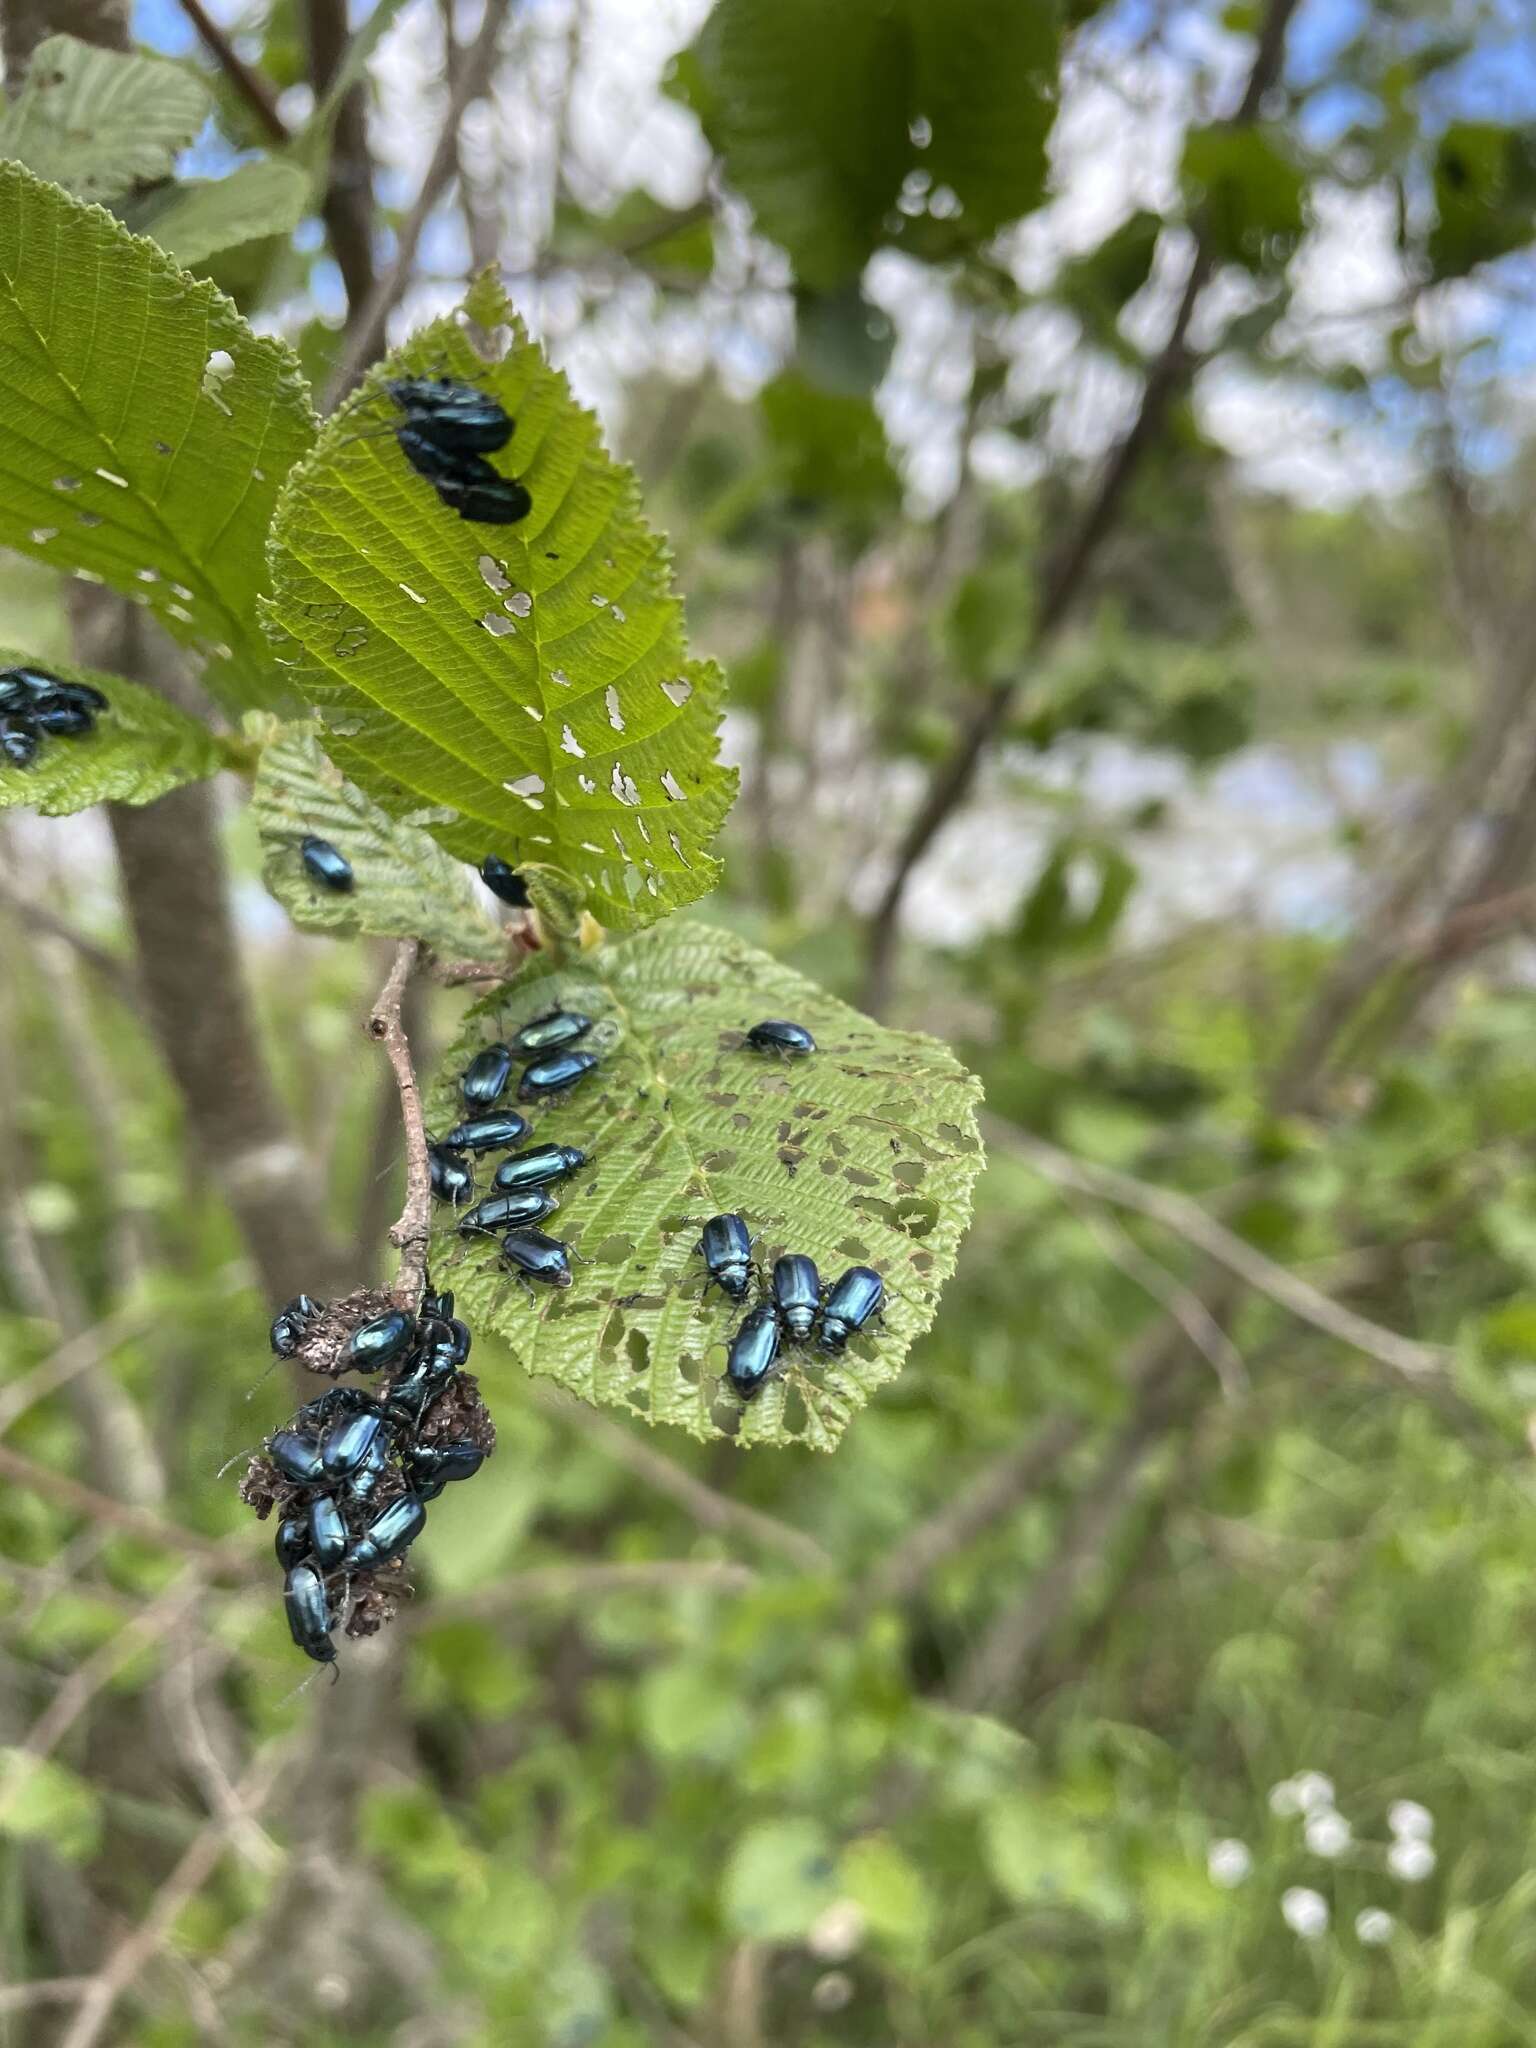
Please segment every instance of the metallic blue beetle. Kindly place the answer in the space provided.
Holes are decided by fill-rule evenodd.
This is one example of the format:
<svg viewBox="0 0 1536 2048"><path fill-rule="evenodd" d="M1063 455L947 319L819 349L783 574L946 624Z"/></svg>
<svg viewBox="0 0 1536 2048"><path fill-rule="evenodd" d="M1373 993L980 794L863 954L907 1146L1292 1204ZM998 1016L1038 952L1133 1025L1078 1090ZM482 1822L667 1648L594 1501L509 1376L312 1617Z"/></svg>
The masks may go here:
<svg viewBox="0 0 1536 2048"><path fill-rule="evenodd" d="M821 1284L815 1263L806 1255L785 1255L775 1261L771 1278L771 1301L784 1330L793 1341L803 1342L809 1338L821 1303Z"/></svg>
<svg viewBox="0 0 1536 2048"><path fill-rule="evenodd" d="M513 1147L529 1134L531 1127L526 1118L512 1110L503 1110L469 1119L454 1126L447 1134L443 1142L447 1148L475 1153Z"/></svg>
<svg viewBox="0 0 1536 2048"><path fill-rule="evenodd" d="M342 1560L348 1570L359 1572L371 1570L404 1554L425 1523L426 1511L420 1498L408 1492L388 1504L370 1524L362 1536L353 1543Z"/></svg>
<svg viewBox="0 0 1536 2048"><path fill-rule="evenodd" d="M589 1164L589 1156L577 1147L560 1144L544 1144L516 1153L501 1163L494 1176L493 1185L499 1192L533 1188L561 1179Z"/></svg>
<svg viewBox="0 0 1536 2048"><path fill-rule="evenodd" d="M499 1229L541 1222L558 1208L556 1200L539 1186L493 1194L481 1200L459 1220L458 1230L461 1237L492 1233Z"/></svg>
<svg viewBox="0 0 1536 2048"><path fill-rule="evenodd" d="M582 1013L556 1008L526 1023L514 1035L511 1042L515 1053L528 1057L553 1051L577 1042L592 1029L593 1020Z"/></svg>
<svg viewBox="0 0 1536 2048"><path fill-rule="evenodd" d="M761 1305L748 1313L729 1345L727 1359L727 1377L730 1385L743 1401L751 1401L777 1369L780 1345L780 1334L777 1316L770 1305Z"/></svg>
<svg viewBox="0 0 1536 2048"><path fill-rule="evenodd" d="M518 1089L518 1100L528 1101L566 1091L573 1087L598 1066L597 1056L589 1052L565 1049L541 1058L526 1068Z"/></svg>
<svg viewBox="0 0 1536 2048"><path fill-rule="evenodd" d="M405 1310L393 1309L369 1320L352 1331L343 1350L342 1357L344 1369L374 1372L402 1357L417 1340L417 1319Z"/></svg>
<svg viewBox="0 0 1536 2048"><path fill-rule="evenodd" d="M739 1301L745 1298L752 1270L751 1257L752 1242L746 1225L741 1215L729 1213L715 1216L706 1221L696 1250L703 1257L707 1270L704 1293L713 1282L731 1299Z"/></svg>
<svg viewBox="0 0 1536 2048"><path fill-rule="evenodd" d="M354 889L355 878L351 864L333 845L312 833L302 839L300 847L301 860L312 880L335 893L349 893Z"/></svg>
<svg viewBox="0 0 1536 2048"><path fill-rule="evenodd" d="M470 1063L461 1079L461 1091L466 1108L470 1110L488 1110L497 1102L504 1091L512 1071L512 1052L506 1045L496 1044L484 1048Z"/></svg>
<svg viewBox="0 0 1536 2048"><path fill-rule="evenodd" d="M769 1052L790 1056L802 1056L814 1053L817 1049L813 1035L802 1025L787 1020L764 1020L750 1028L745 1035L745 1044L754 1051Z"/></svg>
<svg viewBox="0 0 1536 2048"><path fill-rule="evenodd" d="M334 1664L336 1651L329 1634L332 1618L322 1575L312 1563L300 1562L287 1571L284 1588L285 1611L293 1642L314 1662Z"/></svg>
<svg viewBox="0 0 1536 2048"><path fill-rule="evenodd" d="M883 1310L884 1292L882 1277L871 1268L860 1266L846 1271L831 1288L822 1307L821 1327L818 1338L819 1347L829 1352L842 1352L850 1336L859 1332Z"/></svg>

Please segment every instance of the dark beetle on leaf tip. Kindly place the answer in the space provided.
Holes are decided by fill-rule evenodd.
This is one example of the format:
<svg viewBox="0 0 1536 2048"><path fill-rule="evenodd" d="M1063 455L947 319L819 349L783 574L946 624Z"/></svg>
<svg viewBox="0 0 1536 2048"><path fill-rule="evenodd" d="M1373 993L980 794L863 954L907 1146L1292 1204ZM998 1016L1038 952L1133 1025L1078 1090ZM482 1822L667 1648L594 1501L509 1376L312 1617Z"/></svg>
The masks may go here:
<svg viewBox="0 0 1536 2048"><path fill-rule="evenodd" d="M802 1025L790 1021L769 1019L759 1022L745 1033L745 1045L756 1051L771 1052L794 1056L802 1056L816 1052L816 1043L810 1032Z"/></svg>
<svg viewBox="0 0 1536 2048"><path fill-rule="evenodd" d="M479 872L482 879L497 897L512 908L530 908L531 899L526 883L513 867L498 855L490 854L480 863Z"/></svg>
<svg viewBox="0 0 1536 2048"><path fill-rule="evenodd" d="M512 437L515 422L495 398L468 383L444 376L435 378L415 377L390 380L385 387L389 395L407 416L412 429L448 454L497 452Z"/></svg>
<svg viewBox="0 0 1536 2048"><path fill-rule="evenodd" d="M407 1453L407 1461L412 1471L428 1479L446 1483L466 1479L474 1475L483 1463L485 1453L467 1439L443 1443L418 1444Z"/></svg>
<svg viewBox="0 0 1536 2048"><path fill-rule="evenodd" d="M750 1401L774 1373L778 1362L780 1334L778 1321L772 1306L761 1305L748 1313L730 1343L727 1358L727 1377L731 1386L744 1401Z"/></svg>
<svg viewBox="0 0 1536 2048"><path fill-rule="evenodd" d="M486 464L480 463L486 474L462 478L445 478L438 481L437 488L441 501L467 522L502 525L520 522L532 509L531 495L521 482L500 476ZM480 458L465 458L476 462Z"/></svg>
<svg viewBox="0 0 1536 2048"><path fill-rule="evenodd" d="M526 1101L566 1091L573 1087L598 1066L597 1056L588 1052L564 1050L537 1060L526 1068L518 1089L518 1099Z"/></svg>
<svg viewBox="0 0 1536 2048"><path fill-rule="evenodd" d="M31 725L11 717L0 717L0 751L14 767L27 767L36 756L40 742L37 734Z"/></svg>
<svg viewBox="0 0 1536 2048"><path fill-rule="evenodd" d="M350 893L354 887L355 877L350 863L334 846L316 835L310 834L301 840L300 851L303 865L313 880L335 893Z"/></svg>
<svg viewBox="0 0 1536 2048"><path fill-rule="evenodd" d="M490 1150L507 1149L519 1144L532 1128L526 1119L515 1111L505 1110L462 1121L448 1132L444 1141L445 1147L477 1153Z"/></svg>
<svg viewBox="0 0 1536 2048"><path fill-rule="evenodd" d="M514 1154L500 1164L494 1176L493 1186L500 1191L534 1188L565 1177L589 1164L588 1156L580 1148L559 1144L543 1144Z"/></svg>
<svg viewBox="0 0 1536 2048"><path fill-rule="evenodd" d="M79 737L93 730L95 721L93 712L81 704L64 701L44 703L30 715L37 730L50 736Z"/></svg>
<svg viewBox="0 0 1536 2048"><path fill-rule="evenodd" d="M505 1044L495 1044L485 1048L475 1056L461 1078L461 1092L466 1108L473 1110L485 1110L491 1108L504 1092L512 1070L512 1053Z"/></svg>

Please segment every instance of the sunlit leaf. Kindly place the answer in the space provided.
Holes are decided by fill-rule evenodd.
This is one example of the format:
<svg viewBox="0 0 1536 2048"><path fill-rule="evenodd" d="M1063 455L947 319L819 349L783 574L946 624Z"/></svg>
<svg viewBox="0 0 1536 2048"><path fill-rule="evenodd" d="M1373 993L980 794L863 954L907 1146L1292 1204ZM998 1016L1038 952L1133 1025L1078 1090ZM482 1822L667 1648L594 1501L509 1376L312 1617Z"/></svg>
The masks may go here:
<svg viewBox="0 0 1536 2048"><path fill-rule="evenodd" d="M180 786L215 774L221 765L220 749L207 728L150 690L117 677L51 660L47 671L65 679L90 684L109 698L109 709L99 714L93 731L85 735L42 737L36 755L27 767L16 767L0 756L0 808L26 806L49 816L68 815L108 800L135 805L148 803ZM28 660L19 651L0 649L0 670Z"/></svg>
<svg viewBox="0 0 1536 2048"><path fill-rule="evenodd" d="M284 689L259 634L254 607L264 571L263 548L278 485L311 436L306 387L285 344L255 334L214 287L192 279L150 241L132 236L105 211L83 204L13 164L0 166L0 349L5 365L6 402L0 422L0 543L111 585L145 605L172 636L214 655L204 679L226 705L270 704Z"/></svg>
<svg viewBox="0 0 1536 2048"><path fill-rule="evenodd" d="M953 0L939 9L926 0L844 0L834 9L814 0L787 0L768 8L753 0L719 0L679 69L680 90L697 110L734 186L750 201L762 231L789 251L801 284L828 290L854 277L882 241L943 259L977 244L1040 203L1046 176L1045 142L1053 111L1058 30L1054 9L1006 0Z"/></svg>
<svg viewBox="0 0 1536 2048"><path fill-rule="evenodd" d="M439 815L428 829L452 854L477 863L487 854L562 868L581 882L593 914L607 927L642 924L708 891L718 871L708 850L734 794L735 777L715 760L721 678L712 664L690 659L664 542L642 520L633 476L605 453L595 423L523 330L500 288L484 279L466 302L483 327L510 326L512 343L501 362L484 362L452 318L427 327L370 379L356 402L331 420L284 493L275 528L273 623L294 684L325 718L325 748L353 779L397 815L427 807ZM532 493L532 511L516 524L471 524L458 517L408 464L389 430L401 418L382 386L389 377L448 372L493 392L516 422L515 437L494 461Z"/></svg>
<svg viewBox="0 0 1536 2048"><path fill-rule="evenodd" d="M563 1104L537 1111L538 1138L581 1145L597 1163L560 1186L561 1210L546 1226L580 1251L572 1288L529 1293L496 1264L496 1246L484 1238L465 1245L443 1214L432 1270L462 1292L472 1324L500 1333L527 1372L556 1379L575 1394L707 1437L738 1433L743 1445L797 1442L831 1450L854 1414L899 1373L910 1345L933 1321L940 1289L952 1271L982 1156L975 1125L976 1083L936 1040L882 1028L735 936L678 919L564 965L544 958L472 1013L429 1093L429 1124L440 1133L460 1115L457 1079L474 1053L559 1002L592 1016L603 1066ZM788 1371L745 1409L720 1385L725 1345L741 1314L714 1289L701 1299L702 1268L694 1250L704 1218L739 1211L760 1239L759 1258L804 1251L830 1280L853 1264L872 1264L887 1281L886 1315L833 1359L813 1348L787 1350ZM782 1063L742 1048L742 1033L765 1016L804 1022L821 1048L814 1056Z"/></svg>
<svg viewBox="0 0 1536 2048"><path fill-rule="evenodd" d="M310 178L295 165L273 157L242 163L223 178L185 181L166 189L152 209L135 215L134 227L151 237L182 265L194 267L220 251L251 240L288 233L304 215L310 201Z"/></svg>
<svg viewBox="0 0 1536 2048"><path fill-rule="evenodd" d="M252 809L263 844L263 879L298 927L346 938L361 935L423 939L446 958L505 959L507 941L489 909L492 900L472 871L443 852L426 831L382 811L327 760L309 728L294 728L264 747L252 794ZM332 843L354 868L354 889L349 893L336 892L311 878L300 857L301 841L311 834Z"/></svg>
<svg viewBox="0 0 1536 2048"><path fill-rule="evenodd" d="M159 58L98 48L66 35L54 35L37 45L19 95L0 118L0 157L17 159L40 177L61 185L81 198L104 203L115 200L135 187L170 177L176 155L195 138L210 112L210 97L204 85L190 70Z"/></svg>

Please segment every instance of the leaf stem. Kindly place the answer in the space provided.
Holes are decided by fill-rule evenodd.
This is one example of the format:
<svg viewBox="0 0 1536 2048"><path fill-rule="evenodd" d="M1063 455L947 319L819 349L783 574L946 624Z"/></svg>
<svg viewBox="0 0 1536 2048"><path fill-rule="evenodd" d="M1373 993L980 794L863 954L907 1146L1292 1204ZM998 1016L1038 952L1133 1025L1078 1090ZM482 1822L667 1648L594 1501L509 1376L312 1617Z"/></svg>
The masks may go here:
<svg viewBox="0 0 1536 2048"><path fill-rule="evenodd" d="M406 1149L406 1200L400 1216L389 1232L389 1240L402 1253L394 1293L414 1310L425 1285L430 1229L431 1184L423 1108L409 1041L400 1016L405 991L420 959L421 943L413 938L398 945L388 976L366 1023L367 1034L382 1044L393 1068L399 1094Z"/></svg>

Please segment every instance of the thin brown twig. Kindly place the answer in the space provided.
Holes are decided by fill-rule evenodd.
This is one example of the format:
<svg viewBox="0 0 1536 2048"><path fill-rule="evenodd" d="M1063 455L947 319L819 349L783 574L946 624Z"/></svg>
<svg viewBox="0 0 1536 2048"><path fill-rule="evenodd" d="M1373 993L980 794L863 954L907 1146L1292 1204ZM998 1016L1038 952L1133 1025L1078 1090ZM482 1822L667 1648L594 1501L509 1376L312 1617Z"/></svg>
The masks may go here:
<svg viewBox="0 0 1536 2048"><path fill-rule="evenodd" d="M282 147L291 141L291 135L277 108L275 95L269 82L243 61L222 29L206 12L198 0L178 0L182 9L237 93L245 102L270 140Z"/></svg>
<svg viewBox="0 0 1536 2048"><path fill-rule="evenodd" d="M1215 265L1208 229L1198 223L1195 246L1172 325L1158 357L1148 373L1136 417L1109 456L1079 522L1044 568L1027 660L1034 661L1050 645L1072 610L1107 534L1112 530L1131 481L1160 430L1175 396L1186 387L1200 359L1187 345L1194 312ZM868 927L864 1004L878 1013L888 996L900 913L911 874L943 826L969 794L986 751L1007 722L1024 681L1022 675L981 697L951 756L940 766L896 853L892 872ZM1280 67L1286 30L1298 0L1270 0L1244 96L1229 125L1239 127L1252 123Z"/></svg>
<svg viewBox="0 0 1536 2048"><path fill-rule="evenodd" d="M1390 1331L1344 1306L1233 1233L1187 1196L1139 1180L1116 1169L1079 1158L1022 1129L987 1118L989 1138L1012 1149L1053 1184L1141 1214L1176 1233L1243 1282L1321 1332L1375 1359L1415 1382L1443 1382L1448 1358L1444 1350Z"/></svg>
<svg viewBox="0 0 1536 2048"><path fill-rule="evenodd" d="M383 351L387 320L409 286L422 231L455 174L458 158L458 131L469 104L488 90L494 73L496 43L508 11L509 0L485 0L484 16L474 43L464 55L452 84L442 126L415 202L398 229L396 256L389 270L377 280L349 326L344 353L327 389L324 410L332 410Z"/></svg>
<svg viewBox="0 0 1536 2048"><path fill-rule="evenodd" d="M581 1432L641 1480L680 1504L702 1527L722 1533L735 1532L792 1560L802 1570L820 1573L832 1570L834 1561L815 1540L793 1526L717 1492L663 1454L582 1404L535 1389L533 1399L548 1413Z"/></svg>
<svg viewBox="0 0 1536 2048"><path fill-rule="evenodd" d="M401 1253L395 1291L407 1306L415 1307L425 1286L431 1219L431 1178L422 1102L409 1042L400 1017L404 993L417 964L421 948L418 940L405 940L397 947L391 969L367 1022L368 1035L382 1043L395 1073L405 1139L406 1199L401 1215L389 1232L389 1240Z"/></svg>
<svg viewBox="0 0 1536 2048"><path fill-rule="evenodd" d="M124 1339L146 1323L155 1311L143 1306L133 1306L117 1312L69 1338L29 1372L0 1389L0 1438L4 1437L28 1409L57 1392L82 1373L90 1372Z"/></svg>
<svg viewBox="0 0 1536 2048"><path fill-rule="evenodd" d="M503 1577L481 1592L452 1599L434 1599L429 1609L413 1610L413 1617L428 1626L447 1619L492 1619L538 1601L583 1598L633 1591L665 1592L691 1587L731 1593L745 1590L760 1582L760 1575L749 1566L726 1560L665 1559L608 1563L580 1563L533 1568Z"/></svg>
<svg viewBox="0 0 1536 2048"><path fill-rule="evenodd" d="M211 1573L247 1577L249 1562L243 1538L231 1538L219 1543L170 1522L149 1510L118 1501L65 1475L26 1458L0 1444L0 1477L46 1497L89 1520L103 1523L129 1534L180 1552L204 1565Z"/></svg>
<svg viewBox="0 0 1536 2048"><path fill-rule="evenodd" d="M21 1748L38 1761L49 1756L90 1704L138 1651L161 1640L183 1620L204 1591L206 1576L201 1566L189 1563L152 1601L143 1607L71 1672L29 1731ZM0 1799L0 1820L9 1803Z"/></svg>
<svg viewBox="0 0 1536 2048"><path fill-rule="evenodd" d="M1155 1258L1145 1251L1113 1217L1083 1201L1071 1202L1076 1214L1111 1262L1147 1292L1181 1325L1191 1342L1211 1364L1225 1399L1236 1402L1249 1390L1249 1374L1242 1353L1209 1312L1200 1296Z"/></svg>
<svg viewBox="0 0 1536 2048"><path fill-rule="evenodd" d="M233 1814L213 1817L193 1839L157 1893L144 1920L118 1943L99 1972L89 1982L60 2048L94 2048L119 2001L169 1936L180 1913L214 1873L235 1825ZM257 1755L236 1789L240 1817L254 1818L289 1763L288 1745L274 1742Z"/></svg>

